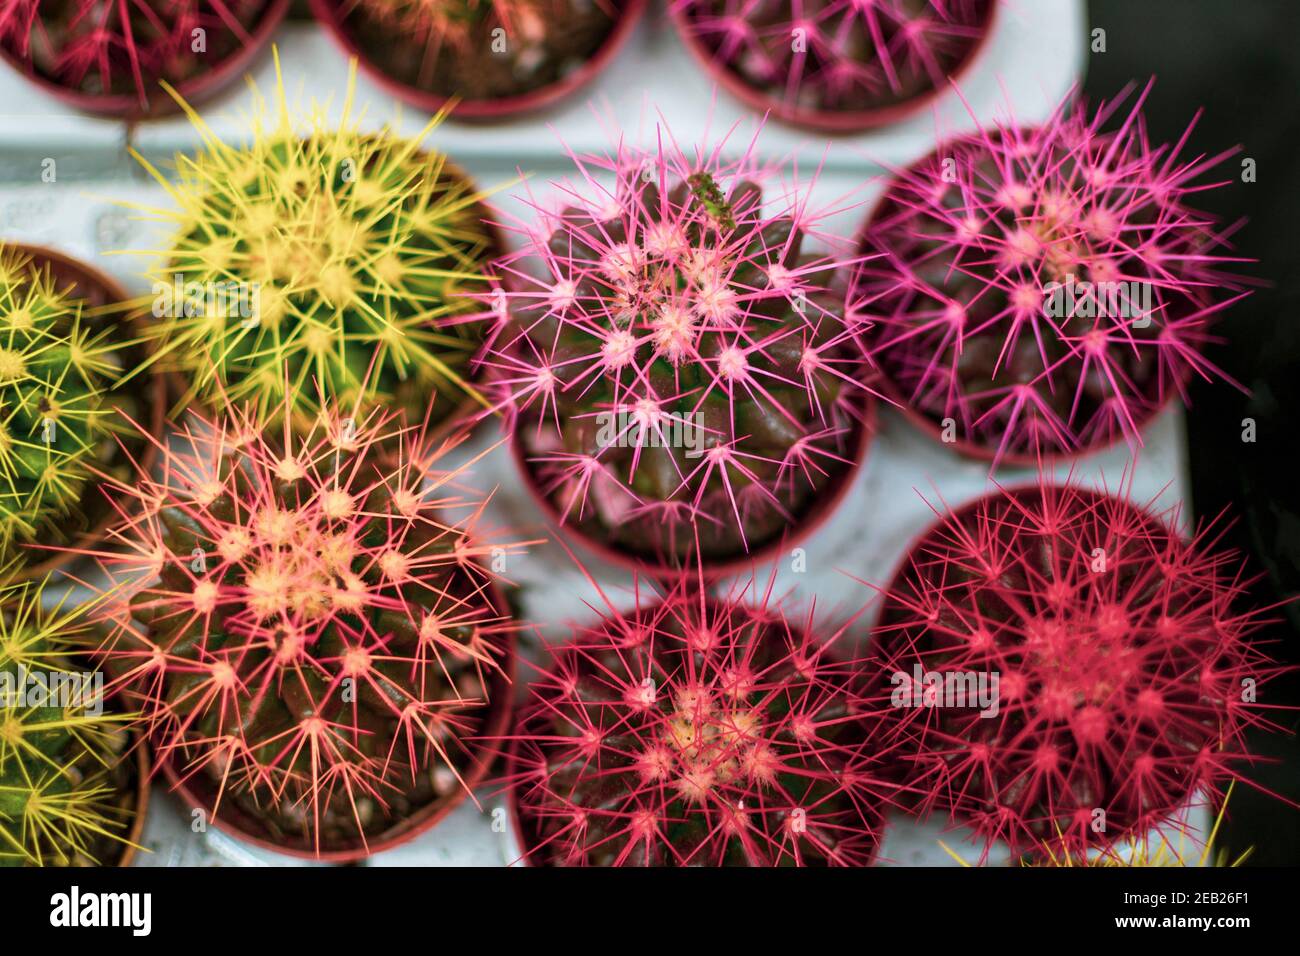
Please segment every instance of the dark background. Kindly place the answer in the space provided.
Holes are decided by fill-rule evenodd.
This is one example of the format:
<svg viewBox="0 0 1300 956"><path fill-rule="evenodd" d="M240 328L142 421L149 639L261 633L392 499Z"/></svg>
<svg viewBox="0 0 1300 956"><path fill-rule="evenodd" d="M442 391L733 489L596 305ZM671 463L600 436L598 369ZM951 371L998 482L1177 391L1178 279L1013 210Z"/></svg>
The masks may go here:
<svg viewBox="0 0 1300 956"><path fill-rule="evenodd" d="M1244 152L1225 162L1211 179L1231 179L1228 185L1202 194L1197 205L1226 221L1249 220L1234 237L1237 253L1259 260L1242 269L1269 282L1226 314L1216 329L1225 342L1206 351L1212 361L1250 389L1249 397L1215 382L1194 387L1187 421L1194 510L1203 519L1226 510L1235 523L1224 542L1247 553L1250 570L1264 575L1254 590L1257 603L1272 604L1300 594L1300 322L1300 24L1300 2L1286 0L1090 0L1090 27L1106 30L1106 53L1090 53L1084 90L1092 101L1113 96L1128 82L1158 78L1145 112L1153 142L1175 141L1199 107L1205 111L1184 155L1213 154L1240 143ZM1236 854L1253 846L1250 864L1300 865L1300 809L1237 785L1218 844ZM1247 775L1292 801L1300 802L1300 739L1255 733L1250 749L1274 762L1257 766ZM1277 661L1300 665L1300 603L1277 610L1278 623L1265 634ZM1272 705L1300 706L1300 675L1293 673L1269 685L1259 700ZM1257 182L1241 183L1241 158L1255 158ZM1255 418L1258 438L1254 444L1241 441L1243 418ZM1300 723L1300 711L1282 711L1276 719L1294 733Z"/></svg>

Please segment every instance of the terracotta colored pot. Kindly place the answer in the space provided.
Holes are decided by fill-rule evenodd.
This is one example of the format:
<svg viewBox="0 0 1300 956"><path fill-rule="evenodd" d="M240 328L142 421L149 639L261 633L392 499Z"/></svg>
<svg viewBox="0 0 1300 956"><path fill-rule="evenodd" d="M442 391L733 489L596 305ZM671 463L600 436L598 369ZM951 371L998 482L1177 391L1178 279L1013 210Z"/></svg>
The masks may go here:
<svg viewBox="0 0 1300 956"><path fill-rule="evenodd" d="M780 98L759 90L715 60L705 43L694 34L684 13L670 0L668 11L681 41L716 83L758 114L769 114L786 124L829 134L847 134L864 132L900 122L930 106L949 87L937 87L902 102L866 111L840 111L810 110L788 105ZM990 0L980 35L967 53L952 69L949 79L959 87L984 50L996 23L998 7L1003 0Z"/></svg>
<svg viewBox="0 0 1300 956"><path fill-rule="evenodd" d="M1095 439L1083 447L1060 451L998 453L997 447L958 437L951 441L944 440L941 422L914 408L909 397L893 380L885 364L877 359L874 364L878 370L876 388L894 404L908 421L935 441L969 459L994 463L1001 467L1037 468L1042 464L1078 458L1115 447L1126 440L1123 433L1116 433L1103 440ZM892 180L875 204L858 236L859 254L867 254L875 251L867 239L881 222L897 208L890 195L896 180ZM1138 431L1164 413L1173 401L1191 382L1192 370L1189 365L1183 372L1180 388L1169 389L1163 402L1134 419ZM936 149L914 164L913 168L930 161L940 152ZM863 341L863 349L869 355L874 351L868 341Z"/></svg>
<svg viewBox="0 0 1300 956"><path fill-rule="evenodd" d="M771 564L783 550L794 547L805 541L830 518L845 497L863 466L876 428L876 402L870 394L863 392L863 413L850 444L852 450L851 465L835 476L829 489L815 496L807 510L787 534L764 543L748 553L720 559L705 559L702 567L690 566L682 567L645 557L613 546L564 522L561 510L544 494L527 462L527 454L516 430L511 434L510 449L522 484L548 521L604 561L626 570L641 573L666 582L700 576L708 582Z"/></svg>
<svg viewBox="0 0 1300 956"><path fill-rule="evenodd" d="M118 282L91 266L51 249L1 241L0 248L16 251L30 258L32 267L39 269L49 268L58 288L70 291L92 308L131 301L130 297ZM91 548L101 543L117 516L100 490L102 486L91 481L86 488L87 510L97 509L97 513L88 513L90 528L66 546L73 549ZM166 378L151 366L147 383L142 391L147 406L140 425L147 424L150 435L162 435L168 401ZM79 556L67 550L59 550L38 562L15 568L14 581L38 579L77 560ZM132 442L132 451L142 470L148 472L158 451L151 441ZM142 347L132 361L143 361L146 356ZM130 325L136 327L137 321L124 312ZM118 447L115 455L120 456L124 453Z"/></svg>
<svg viewBox="0 0 1300 956"><path fill-rule="evenodd" d="M196 773L183 781L171 758L160 758L159 765L169 784L169 790L177 795L188 807L204 809L208 819L217 829L236 839L273 852L317 862L353 863L409 842L432 828L465 800L469 790L486 782L497 752L491 741L501 738L508 731L512 714L517 659L514 635L508 632L502 635L504 651L500 671L494 671L488 696L488 714L476 739L483 741L472 765L461 774L464 783L448 795L423 806L410 816L362 844L359 837L353 845L322 849L319 853L304 843L288 845L274 841L256 817L246 812L227 797L216 815L211 810L216 801L216 784ZM497 612L506 618L512 616L509 604L493 581L489 586Z"/></svg>
<svg viewBox="0 0 1300 956"><path fill-rule="evenodd" d="M139 96L127 94L104 95L92 94L69 88L37 73L30 64L22 61L0 47L0 60L6 62L31 82L70 107L81 111L106 117L122 119L132 123L154 119L179 112L180 106L161 89L148 93L148 109L142 109ZM209 70L180 84L176 90L191 106L210 100L240 78L264 50L289 9L292 0L270 0L251 37L251 42L243 46Z"/></svg>
<svg viewBox="0 0 1300 956"><path fill-rule="evenodd" d="M538 111L551 106L589 84L604 71L626 44L646 7L648 0L628 0L623 13L604 42L590 59L559 81L516 96L490 100L459 100L451 114L455 120L495 122ZM347 15L342 8L356 6L346 0L311 0L312 13L326 28L347 55L356 58L367 75L393 96L428 113L435 113L447 106L451 98L406 84L389 76L378 62L363 51L346 22Z"/></svg>

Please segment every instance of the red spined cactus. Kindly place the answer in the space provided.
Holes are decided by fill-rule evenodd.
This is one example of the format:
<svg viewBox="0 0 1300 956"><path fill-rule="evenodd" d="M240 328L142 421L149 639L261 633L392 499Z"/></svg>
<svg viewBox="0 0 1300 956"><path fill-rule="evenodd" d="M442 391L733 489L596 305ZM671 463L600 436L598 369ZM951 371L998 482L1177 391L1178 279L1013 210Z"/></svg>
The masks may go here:
<svg viewBox="0 0 1300 956"><path fill-rule="evenodd" d="M260 24L267 16L282 16L285 4L276 0L12 0L0 6L0 47L43 79L75 93L98 98L135 97L141 112L150 112L152 102L162 96L161 80L181 87L252 44Z"/></svg>
<svg viewBox="0 0 1300 956"><path fill-rule="evenodd" d="M681 30L709 61L752 92L749 98L766 100L784 120L841 128L865 128L893 118L906 106L918 106L936 91L946 89L950 77L970 61L991 23L995 0L673 0L669 7Z"/></svg>
<svg viewBox="0 0 1300 956"><path fill-rule="evenodd" d="M895 795L886 778L886 753L873 749L870 720L860 712L852 663L835 659L833 647L843 631L791 620L767 593L738 590L719 600L680 583L659 599L639 594L637 609L622 615L611 609L598 623L577 629L570 644L555 651L535 685L513 733L510 781L527 861L543 865L866 865L875 858L883 829L883 812Z"/></svg>
<svg viewBox="0 0 1300 956"><path fill-rule="evenodd" d="M1221 290L1241 292L1243 281L1224 270L1232 259L1225 229L1191 205L1198 193L1224 183L1202 182L1203 175L1232 153L1182 158L1191 127L1175 145L1151 145L1140 113L1149 85L1126 113L1123 94L1089 116L1086 106L1071 96L1039 127L1000 124L951 141L895 178L862 235L862 249L882 255L865 263L856 280L856 304L870 324L866 344L900 402L908 404L948 441L961 441L998 460L1075 453L1122 438L1139 445L1141 426L1173 396L1185 397L1191 378L1227 378L1201 354L1216 318L1241 295L1223 296Z"/></svg>
<svg viewBox="0 0 1300 956"><path fill-rule="evenodd" d="M924 814L936 810L972 825L986 852L995 839L1032 853L1046 843L1075 855L1145 840L1149 829L1172 825L1176 814L1203 795L1220 804L1225 789L1250 759L1243 736L1250 727L1277 729L1263 700L1264 685L1281 671L1253 640L1264 621L1263 612L1238 608L1249 584L1234 553L1214 549L1218 530L1209 525L1187 541L1177 531L1179 508L1160 512L1105 493L1043 481L1037 487L999 491L944 516L917 541L886 593L874 638L872 678L881 681L875 702L890 728L888 737L910 752L908 777L925 796L914 807Z"/></svg>
<svg viewBox="0 0 1300 956"><path fill-rule="evenodd" d="M184 427L169 443L157 438L161 478L142 473L115 487L113 498L122 520L111 536L115 549L94 555L109 574L100 621L109 633L100 651L116 686L141 713L157 751L199 803L246 834L299 853L353 857L433 820L485 775L490 753L476 738L504 731L509 707L514 628L486 556L494 549L480 534L483 499L462 486L464 467L447 463L457 441L429 445L422 429L398 426L390 416L353 417L334 406L301 438L290 427L264 432L252 407L232 406L214 421Z"/></svg>
<svg viewBox="0 0 1300 956"><path fill-rule="evenodd" d="M621 142L615 154L574 157L581 181L559 186L569 204L522 231L522 250L500 266L508 285L491 297L508 321L491 357L514 427L515 445L533 481L564 523L619 551L656 566L688 567L696 554L718 562L756 554L836 495L865 453L873 407L853 317L846 308L846 274L855 261L819 230L826 212L810 208L810 183L782 182L756 159L753 142L737 159L726 159L727 138L687 154L660 128L657 146L644 150Z"/></svg>

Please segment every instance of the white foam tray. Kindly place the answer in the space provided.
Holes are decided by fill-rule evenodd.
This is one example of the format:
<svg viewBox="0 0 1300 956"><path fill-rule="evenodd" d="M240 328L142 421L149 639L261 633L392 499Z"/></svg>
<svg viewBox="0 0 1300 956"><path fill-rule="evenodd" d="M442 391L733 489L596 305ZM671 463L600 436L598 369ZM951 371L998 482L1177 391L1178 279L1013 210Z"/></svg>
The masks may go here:
<svg viewBox="0 0 1300 956"><path fill-rule="evenodd" d="M47 244L95 263L141 293L140 260L106 254L115 249L157 247L153 227L132 219L115 201L165 205L165 193L121 164L125 130L118 124L75 115L7 70L0 73L0 237ZM1004 5L994 35L958 96L950 91L929 111L890 129L827 143L814 136L769 123L761 140L764 155L826 162L814 202L840 202L841 210L827 225L844 236L852 235L881 186L873 175L928 153L936 138L1008 111L1027 122L1044 116L1082 75L1086 18L1082 0L1012 0ZM613 128L644 136L661 115L684 144L739 121L746 127L736 138L745 141L754 118L723 93L716 94L654 8L619 61L582 97L542 117L491 127L445 124L432 140L487 186L511 178L518 167L531 177L503 188L494 200L504 217L527 217L523 194L547 197L547 179L569 169L558 145L581 151L606 149ZM883 584L909 543L933 518L921 494L956 505L988 491L987 466L966 460L915 431L899 415L885 411L867 463L835 517L804 545L806 571L796 574L789 559L776 566L777 592L796 604L813 601L828 616L861 608L873 595L849 576ZM372 858L369 865L503 865L519 857L514 835L492 825L501 798L484 790L424 836ZM520 584L526 616L539 624L529 643L563 639L567 622L589 618L599 597L557 544L549 543L513 560L507 573ZM168 794L155 792L138 865L309 865L292 858L252 847L214 831L191 832L189 810ZM323 33L312 26L288 26L278 36L288 88L301 99L341 101L347 74L346 60ZM1133 495L1179 501L1187 490L1182 412L1173 409L1150 424L1134 473ZM548 531L517 479L505 448L497 448L474 469L479 488L497 489L488 518L527 537ZM938 840L974 859L960 832L940 837L939 827L895 821L882 855L897 864L952 864ZM137 129L132 143L151 156L192 148L197 140L185 120L170 120ZM40 157L102 156L113 178L40 181ZM1116 486L1131 460L1122 446L1077 462L1077 477ZM250 94L241 90L204 112L224 138L239 141ZM392 100L362 77L357 97L372 125L395 118ZM630 606L626 577L592 561L598 582L622 607ZM500 438L482 429L464 453L469 456ZM425 122L408 110L398 117L398 127L411 133ZM256 71L262 90L273 89L269 60ZM1207 833L1208 815L1198 807L1188 826ZM1031 479L1032 473L1005 472L1003 480Z"/></svg>

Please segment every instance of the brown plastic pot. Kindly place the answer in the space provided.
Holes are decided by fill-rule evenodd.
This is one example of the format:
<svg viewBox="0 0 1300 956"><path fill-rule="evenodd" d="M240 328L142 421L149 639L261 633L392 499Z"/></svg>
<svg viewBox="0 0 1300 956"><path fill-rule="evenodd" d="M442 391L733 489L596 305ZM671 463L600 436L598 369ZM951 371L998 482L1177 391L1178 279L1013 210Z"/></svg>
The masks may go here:
<svg viewBox="0 0 1300 956"><path fill-rule="evenodd" d="M82 299L92 308L129 303L131 298L117 281L83 262L46 247L0 242L0 249L15 251L30 258L32 268L49 270L58 287ZM41 578L79 559L73 550L92 548L103 541L110 526L117 516L102 493L102 484L91 482L87 489L86 510L97 506L99 513L90 516L90 528L69 544L34 564L21 565L14 570L13 579L19 581ZM150 435L160 436L163 432L167 403L167 384L164 376L151 366L144 392L147 408L142 425L147 425ZM134 443L133 452L142 472L149 472L158 450L152 441L143 440ZM124 309L123 316L132 327L137 327L139 322ZM142 347L138 347L138 354L132 357L137 364L148 356ZM120 447L115 447L115 457L125 454Z"/></svg>
<svg viewBox="0 0 1300 956"><path fill-rule="evenodd" d="M963 457L1001 467L1035 468L1053 462L1074 459L1116 447L1127 439L1121 432L1102 440L1094 439L1086 445L1071 449L1046 449L1035 452L1006 452L999 455L997 447L958 437L951 441L944 440L941 423L915 408L909 397L892 378L886 364L877 358L874 363L878 373L877 387L912 425L941 445L954 450ZM858 236L858 251L864 255L874 253L876 247L868 241L880 223L898 208L891 195L897 182L896 176L890 182L875 204ZM1140 430L1165 412L1176 398L1191 383L1192 371L1189 365L1183 372L1180 388L1169 389L1163 402L1135 420L1136 427ZM915 168L933 160L943 148L942 144L910 167ZM874 353L871 343L859 334L864 352L870 356Z"/></svg>
<svg viewBox="0 0 1300 956"><path fill-rule="evenodd" d="M771 116L790 125L829 134L847 134L864 132L897 123L925 109L946 91L948 87L936 87L901 102L871 110L857 111L810 110L791 106L778 97L755 88L716 60L710 50L691 28L685 15L675 3L669 0L668 12L681 41L714 82L758 114ZM980 35L962 60L957 63L949 75L951 82L959 86L982 54L995 25L998 7L1003 0L990 0Z"/></svg>
<svg viewBox="0 0 1300 956"><path fill-rule="evenodd" d="M461 774L464 783L442 799L434 800L384 832L363 842L359 839L349 845L317 850L305 842L286 844L272 838L258 819L229 800L224 802L219 813L213 813L217 795L217 784L196 774L183 778L170 757L160 757L158 763L172 791L189 807L203 809L209 821L220 831L238 840L270 851L305 860L342 864L354 863L409 842L435 826L466 799L470 790L485 782L498 753L490 742L507 732L513 712L513 695L517 663L516 644L513 631L502 634L504 652L500 670L493 672L488 698L488 713L482 729L475 739L483 741L472 766ZM489 590L498 613L507 619L513 616L508 602L495 582L489 582Z"/></svg>
<svg viewBox="0 0 1300 956"><path fill-rule="evenodd" d="M179 105L161 89L146 92L148 107L143 109L139 95L120 94L110 95L91 94L70 88L36 72L31 65L0 46L0 58L29 81L66 105L83 112L134 123L171 115L181 110ZM238 79L266 47L275 31L288 12L292 0L270 0L248 43L207 71L180 84L176 90L189 104L194 105L210 100Z"/></svg>
<svg viewBox="0 0 1300 956"><path fill-rule="evenodd" d="M518 428L512 431L510 442L511 453L522 484L550 524L564 532L603 561L628 571L645 574L664 583L699 577L709 582L771 564L784 549L794 547L805 541L827 521L838 508L864 465L876 427L876 402L870 393L862 392L863 412L851 441L851 464L835 477L830 488L816 497L791 530L747 553L725 558L706 559L698 565L681 565L651 558L612 545L566 523L560 510L544 493L529 466Z"/></svg>
<svg viewBox="0 0 1300 956"><path fill-rule="evenodd" d="M459 100L408 85L389 76L377 61L364 51L346 22L349 14L342 8L356 6L346 0L309 0L313 14L334 38L346 55L356 59L366 74L391 95L428 113L436 113L453 102L452 118L465 121L496 122L543 110L566 98L590 83L605 70L626 44L647 5L647 0L628 0L622 14L603 43L590 59L559 81L519 95L491 100Z"/></svg>

